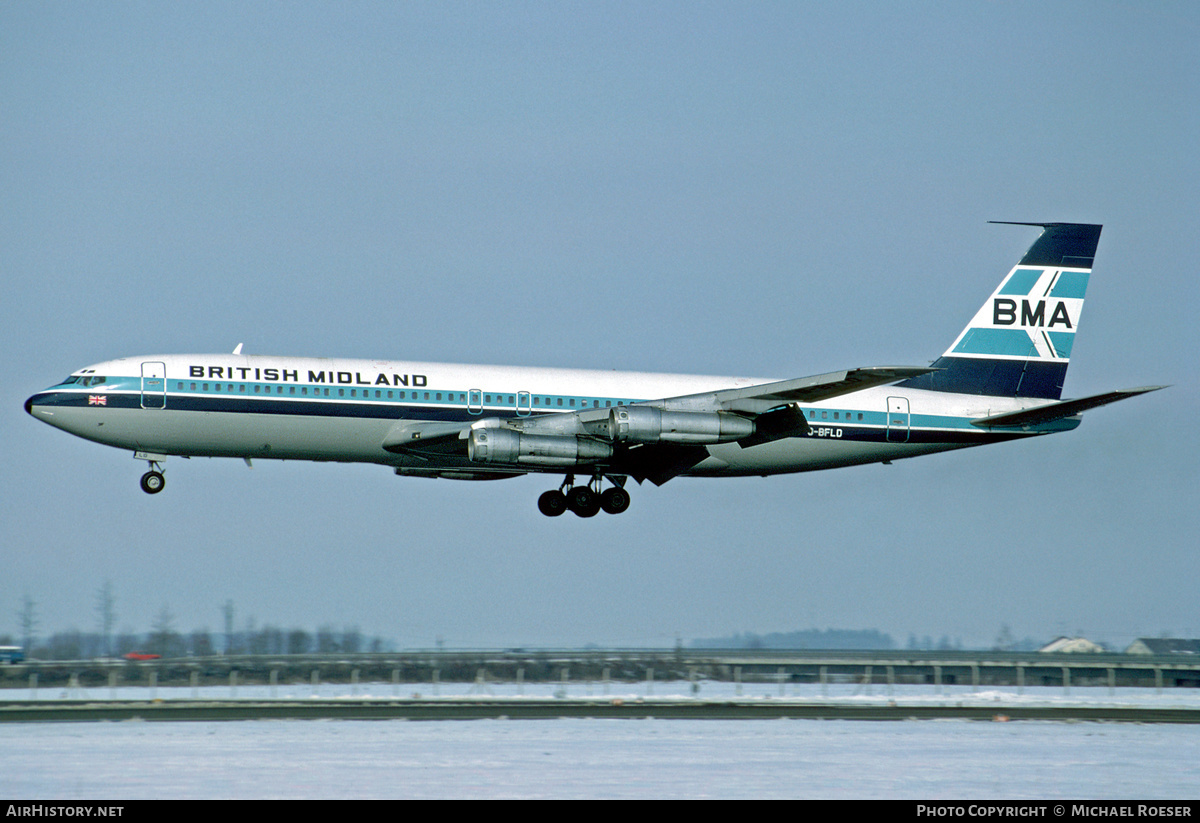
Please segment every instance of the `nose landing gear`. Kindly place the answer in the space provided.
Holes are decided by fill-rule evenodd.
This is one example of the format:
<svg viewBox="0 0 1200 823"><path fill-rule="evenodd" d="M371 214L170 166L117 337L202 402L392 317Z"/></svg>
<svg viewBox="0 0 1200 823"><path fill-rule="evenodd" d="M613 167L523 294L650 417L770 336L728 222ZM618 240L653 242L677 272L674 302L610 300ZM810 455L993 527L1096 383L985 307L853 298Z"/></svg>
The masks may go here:
<svg viewBox="0 0 1200 823"><path fill-rule="evenodd" d="M146 493L152 495L161 492L165 486L165 480L160 461L165 460L165 456L139 452L135 454L135 458L146 459L150 470L143 475L140 480L141 489Z"/></svg>
<svg viewBox="0 0 1200 823"><path fill-rule="evenodd" d="M141 476L140 484L143 491L148 494L156 494L162 491L165 486L165 477L156 467Z"/></svg>
<svg viewBox="0 0 1200 823"><path fill-rule="evenodd" d="M608 478L615 485L601 493L600 488L602 478L598 475L593 477L589 483L575 486L573 474L567 476L559 489L545 492L538 498L538 509L547 517L556 517L568 510L583 518L593 517L602 510L610 514L619 514L629 507L630 497L623 487L625 478Z"/></svg>

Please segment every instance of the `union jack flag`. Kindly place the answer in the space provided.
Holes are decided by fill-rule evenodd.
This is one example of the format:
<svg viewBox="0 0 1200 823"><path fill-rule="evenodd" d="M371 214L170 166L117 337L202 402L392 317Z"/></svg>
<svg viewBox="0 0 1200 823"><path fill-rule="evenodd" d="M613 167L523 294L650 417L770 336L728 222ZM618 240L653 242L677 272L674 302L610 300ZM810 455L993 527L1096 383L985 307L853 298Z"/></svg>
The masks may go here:
<svg viewBox="0 0 1200 823"><path fill-rule="evenodd" d="M88 397L89 405L106 405L107 397L105 396L97 396L93 395Z"/></svg>

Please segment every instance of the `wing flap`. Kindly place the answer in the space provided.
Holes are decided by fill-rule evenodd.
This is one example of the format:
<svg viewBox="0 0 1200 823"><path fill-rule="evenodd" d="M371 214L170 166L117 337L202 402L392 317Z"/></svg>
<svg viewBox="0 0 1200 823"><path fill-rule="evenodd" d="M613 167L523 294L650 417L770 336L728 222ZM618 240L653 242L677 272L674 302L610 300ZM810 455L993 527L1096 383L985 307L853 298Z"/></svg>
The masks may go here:
<svg viewBox="0 0 1200 823"><path fill-rule="evenodd" d="M614 464L614 469L623 474L627 474L640 483L647 479L659 487L671 479L684 473L709 457L708 449L703 446L688 446L669 444L642 445L629 450Z"/></svg>

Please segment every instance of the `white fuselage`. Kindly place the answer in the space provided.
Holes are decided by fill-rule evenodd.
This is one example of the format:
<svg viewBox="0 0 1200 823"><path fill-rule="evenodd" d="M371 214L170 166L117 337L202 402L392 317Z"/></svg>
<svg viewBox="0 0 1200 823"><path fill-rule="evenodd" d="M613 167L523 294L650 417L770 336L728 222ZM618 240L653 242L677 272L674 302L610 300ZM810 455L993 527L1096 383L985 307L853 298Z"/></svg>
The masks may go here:
<svg viewBox="0 0 1200 823"><path fill-rule="evenodd" d="M435 456L387 451L382 443L400 421L462 422L531 417L617 407L658 399L764 384L768 379L387 361L232 355L159 355L112 360L79 370L68 380L28 399L27 410L42 421L89 440L161 458L170 455L380 463L404 474L455 476L455 472L505 475L499 468L473 465L463 452ZM1022 436L1074 428L1079 421L1071 419L1021 432L989 433L971 425L971 419L1038 405L1036 401L882 386L800 406L810 427L807 434L746 447L733 442L707 445L708 456L682 474L697 476L769 475L891 460ZM508 474L563 469L521 466Z"/></svg>

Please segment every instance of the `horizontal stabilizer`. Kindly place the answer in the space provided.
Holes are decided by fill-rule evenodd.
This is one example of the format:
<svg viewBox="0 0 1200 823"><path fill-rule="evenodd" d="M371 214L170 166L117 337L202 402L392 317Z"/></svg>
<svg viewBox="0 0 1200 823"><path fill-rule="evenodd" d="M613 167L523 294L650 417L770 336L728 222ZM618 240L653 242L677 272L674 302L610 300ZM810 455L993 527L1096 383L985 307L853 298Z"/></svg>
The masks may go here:
<svg viewBox="0 0 1200 823"><path fill-rule="evenodd" d="M1005 427L1027 427L1045 423L1079 414L1087 410L1108 404L1131 397L1165 388L1167 386L1149 386L1115 391L1078 399L1058 402L1021 411L989 416L971 421L973 425L984 428Z"/></svg>

